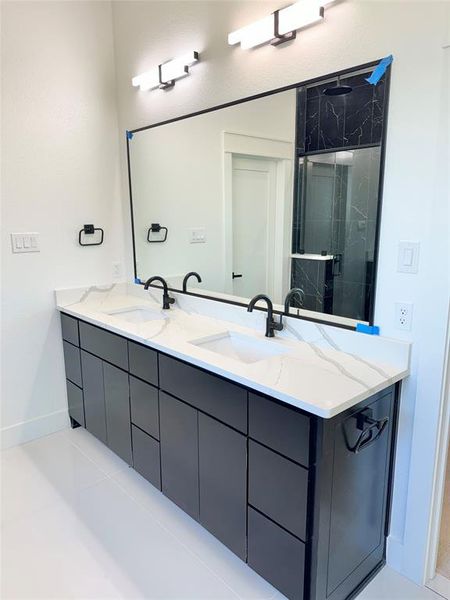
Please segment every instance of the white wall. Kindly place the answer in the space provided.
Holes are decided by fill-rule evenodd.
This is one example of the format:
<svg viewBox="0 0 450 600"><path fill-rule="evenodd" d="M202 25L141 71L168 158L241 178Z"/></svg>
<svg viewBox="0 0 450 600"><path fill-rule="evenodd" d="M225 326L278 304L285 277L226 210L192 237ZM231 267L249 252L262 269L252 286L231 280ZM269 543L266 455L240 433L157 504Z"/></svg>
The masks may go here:
<svg viewBox="0 0 450 600"><path fill-rule="evenodd" d="M442 45L449 42L450 3L427 0L414 2L348 0L326 9L326 22L301 32L294 43L278 47L268 46L245 52L227 45L227 33L278 8L283 2L113 2L113 17L115 36L117 92L120 130L130 129L341 69L372 61L392 53L394 58L389 116L379 270L375 320L384 335L413 340L412 375L403 388L396 469L396 480L389 554L389 562L418 582L424 577L426 544L437 427L449 290L448 203L447 173L448 169L447 136L444 119L448 117L448 67ZM141 93L130 86L130 77L185 51L196 49L201 53L201 62L193 68L191 76L177 83L173 91ZM420 271L416 276L396 273L397 247L400 240L420 241L421 245ZM413 328L410 333L399 334L394 325L394 304L397 300L414 302ZM124 203L127 263L131 273L128 206Z"/></svg>
<svg viewBox="0 0 450 600"><path fill-rule="evenodd" d="M67 407L60 327L53 294L55 288L111 280L111 260L123 260L123 243L118 188L118 152L111 14L110 4L105 2L15 2L2 2L2 226L2 436L4 445L9 445L51 432L67 424ZM40 231L41 250L40 254L11 254L9 232ZM105 244L97 248L79 248L76 235L84 223L93 223L105 229Z"/></svg>

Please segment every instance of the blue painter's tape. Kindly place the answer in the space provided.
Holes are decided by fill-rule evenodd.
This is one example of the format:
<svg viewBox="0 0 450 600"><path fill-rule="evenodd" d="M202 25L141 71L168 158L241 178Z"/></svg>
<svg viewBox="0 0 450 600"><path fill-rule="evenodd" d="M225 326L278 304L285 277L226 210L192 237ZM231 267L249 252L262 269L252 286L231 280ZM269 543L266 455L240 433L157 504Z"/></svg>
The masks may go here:
<svg viewBox="0 0 450 600"><path fill-rule="evenodd" d="M361 333L365 333L371 335L379 335L380 330L379 326L370 326L366 324L360 323L359 322L356 326L356 331Z"/></svg>
<svg viewBox="0 0 450 600"><path fill-rule="evenodd" d="M130 131L127 130L126 132L126 136L128 140L131 140L132 139L134 134Z"/></svg>
<svg viewBox="0 0 450 600"><path fill-rule="evenodd" d="M386 71L387 67L393 62L393 55L389 55L381 60L370 76L370 77L366 78L367 82L373 85L377 85L377 84L382 77Z"/></svg>
<svg viewBox="0 0 450 600"><path fill-rule="evenodd" d="M134 281L135 284L142 284L142 280L141 282L140 278L135 278Z"/></svg>

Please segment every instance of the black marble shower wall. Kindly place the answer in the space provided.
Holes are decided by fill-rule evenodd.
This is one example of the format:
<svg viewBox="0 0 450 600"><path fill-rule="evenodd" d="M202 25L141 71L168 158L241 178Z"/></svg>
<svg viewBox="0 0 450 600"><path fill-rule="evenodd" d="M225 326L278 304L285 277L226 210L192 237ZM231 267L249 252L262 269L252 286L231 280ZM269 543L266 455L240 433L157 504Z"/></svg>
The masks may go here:
<svg viewBox="0 0 450 600"><path fill-rule="evenodd" d="M297 124L302 130L297 132L298 146L304 154L320 151L331 150L338 150L350 147L354 148L370 145L380 145L382 138L384 115L385 82L383 77L375 87L364 80L368 77L368 73L340 79L342 84L352 86L352 92L342 96L327 96L322 92L326 87L330 87L334 83L321 84L307 89L305 93L299 92L298 101L302 103L298 108L298 114L303 113L306 117Z"/></svg>
<svg viewBox="0 0 450 600"><path fill-rule="evenodd" d="M378 214L381 152L387 100L385 75L375 87L364 80L370 73L341 77L341 84L352 86L352 93L340 96L326 96L323 92L326 87L333 86L335 82L320 83L310 88L299 88L297 98L297 186L294 202L292 254L330 255L336 258L329 261L301 258L292 258L291 285L305 289L305 308L365 321L369 320L374 278L375 243Z"/></svg>

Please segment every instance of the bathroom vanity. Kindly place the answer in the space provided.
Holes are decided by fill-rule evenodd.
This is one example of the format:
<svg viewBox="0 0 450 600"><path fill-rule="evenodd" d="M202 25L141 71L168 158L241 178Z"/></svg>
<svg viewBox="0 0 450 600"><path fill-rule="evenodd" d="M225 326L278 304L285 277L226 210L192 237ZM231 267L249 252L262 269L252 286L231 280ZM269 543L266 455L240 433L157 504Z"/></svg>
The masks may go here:
<svg viewBox="0 0 450 600"><path fill-rule="evenodd" d="M389 518L400 381L409 373L409 344L353 331L358 327L373 334L374 298L389 84L389 69L374 87L367 78L377 63L370 63L327 76L126 132L135 284L122 284L56 292L61 317L69 411L72 427L83 426L290 600L342 600L354 597L384 563Z"/></svg>
<svg viewBox="0 0 450 600"><path fill-rule="evenodd" d="M181 339L184 334L193 339L203 336L208 329L235 329L234 335L244 337L243 328L177 308L160 312L159 317L145 322L126 322L118 309L110 310L100 292L97 304L87 301L59 303L66 371L69 412L72 426L87 429L288 598L294 600L344 599L352 597L384 565L395 441L399 381L407 374L407 367L388 368L334 349L333 355L316 345L296 340L267 340L255 333L256 355L242 354L241 361ZM356 364L377 378L378 384L365 382L360 372L356 377ZM330 398L319 400L329 378ZM134 298L137 313L144 310L141 298ZM125 306L125 300L113 300L109 307ZM259 348L269 348L267 356L258 358ZM298 391L289 399L286 386ZM319 389L317 397L306 390ZM304 357L295 356L301 347ZM342 335L360 336L352 331Z"/></svg>

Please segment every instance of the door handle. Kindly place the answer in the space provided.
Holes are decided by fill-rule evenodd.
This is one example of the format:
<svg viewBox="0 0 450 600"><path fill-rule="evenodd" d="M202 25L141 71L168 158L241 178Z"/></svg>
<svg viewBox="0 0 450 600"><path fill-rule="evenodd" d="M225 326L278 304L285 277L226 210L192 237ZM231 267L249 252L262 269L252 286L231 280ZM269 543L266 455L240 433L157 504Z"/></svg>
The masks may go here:
<svg viewBox="0 0 450 600"><path fill-rule="evenodd" d="M241 278L242 278L243 275L238 273L232 272L232 279Z"/></svg>

